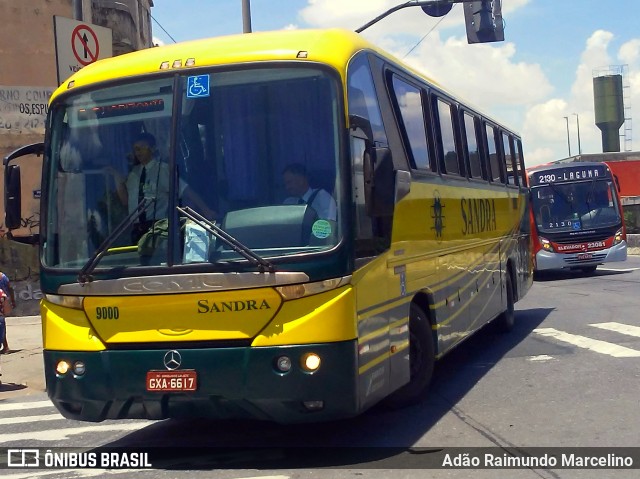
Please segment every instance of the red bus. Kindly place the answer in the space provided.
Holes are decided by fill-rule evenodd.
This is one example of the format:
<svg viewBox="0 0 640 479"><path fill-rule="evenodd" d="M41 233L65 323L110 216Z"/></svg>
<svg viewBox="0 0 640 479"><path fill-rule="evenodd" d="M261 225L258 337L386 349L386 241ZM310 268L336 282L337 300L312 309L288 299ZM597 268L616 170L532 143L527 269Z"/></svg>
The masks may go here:
<svg viewBox="0 0 640 479"><path fill-rule="evenodd" d="M535 271L566 268L583 270L586 274L594 272L599 264L627 260L627 242L621 202L616 181L608 165L602 162L581 163L542 165L527 170L531 199L532 231L534 246Z"/></svg>

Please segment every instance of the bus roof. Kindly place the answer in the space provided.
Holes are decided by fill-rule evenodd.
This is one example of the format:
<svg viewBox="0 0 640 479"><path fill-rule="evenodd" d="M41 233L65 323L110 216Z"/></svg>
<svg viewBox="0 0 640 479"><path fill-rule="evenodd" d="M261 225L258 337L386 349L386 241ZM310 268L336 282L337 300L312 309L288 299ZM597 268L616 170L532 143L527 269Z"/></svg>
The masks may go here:
<svg viewBox="0 0 640 479"><path fill-rule="evenodd" d="M357 53L364 50L372 51L388 61L414 75L505 129L515 134L511 129L487 115L460 96L449 91L427 74L417 70L388 52L367 41L359 34L350 30L334 28L332 29L301 29L237 34L183 42L151 48L100 60L81 69L60 85L50 98L50 102L69 90L102 82L165 72L182 72L191 68L201 68L210 66L248 64L265 61L300 61L318 62L331 66L344 78L349 60ZM194 59L194 66L185 66L187 59ZM167 62L169 66L168 70L161 70L160 65ZM177 67L172 66L176 60L181 61L181 66ZM303 51L306 55L300 56Z"/></svg>
<svg viewBox="0 0 640 479"><path fill-rule="evenodd" d="M185 67L185 62L191 58L195 60L194 68L210 66L249 63L264 61L301 61L320 62L330 65L343 74L350 58L360 50L371 50L392 61L409 69L393 56L368 42L357 33L342 29L302 29L230 35L179 43L146 49L98 61L83 68L68 79L53 93L52 99L71 88L77 88L99 82L134 76L161 72L160 65L164 62L168 62L170 71L183 71L193 67ZM173 63L178 60L182 61L180 67L172 67ZM424 78L424 74L415 73Z"/></svg>

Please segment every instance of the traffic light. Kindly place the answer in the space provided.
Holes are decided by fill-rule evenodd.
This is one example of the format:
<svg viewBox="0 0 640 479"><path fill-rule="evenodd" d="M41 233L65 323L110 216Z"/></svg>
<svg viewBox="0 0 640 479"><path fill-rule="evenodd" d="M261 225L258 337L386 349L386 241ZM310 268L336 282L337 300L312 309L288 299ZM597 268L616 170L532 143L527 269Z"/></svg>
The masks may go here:
<svg viewBox="0 0 640 479"><path fill-rule="evenodd" d="M464 2L465 20L468 44L489 42L504 41L504 29L501 8L501 0L481 0L483 1Z"/></svg>

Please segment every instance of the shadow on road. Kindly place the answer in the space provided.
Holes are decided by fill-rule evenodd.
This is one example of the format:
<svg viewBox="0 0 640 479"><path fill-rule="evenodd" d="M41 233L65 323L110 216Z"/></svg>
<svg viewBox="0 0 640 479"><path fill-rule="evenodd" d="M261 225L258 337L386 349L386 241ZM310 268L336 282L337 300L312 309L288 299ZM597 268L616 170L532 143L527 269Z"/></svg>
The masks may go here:
<svg viewBox="0 0 640 479"><path fill-rule="evenodd" d="M28 387L26 385L20 384L1 382L2 378L0 376L0 393L5 392L9 392L21 390L25 389Z"/></svg>
<svg viewBox="0 0 640 479"><path fill-rule="evenodd" d="M391 410L378 406L355 418L327 423L296 425L283 425L258 421L173 420L160 421L103 446L149 448L153 457L159 454L160 462L154 464L155 468L204 470L217 469L262 469L332 467L363 465L368 468L405 468L415 460L423 462L439 455L442 450L411 447L446 414L502 359L526 338L552 312L551 307L516 311L516 325L510 334L497 333L490 323L438 362L429 393L422 403L405 409Z"/></svg>
<svg viewBox="0 0 640 479"><path fill-rule="evenodd" d="M622 275L631 273L631 270L598 269L594 272L585 272L578 269L561 269L557 270L552 270L536 271L534 275L534 280L537 282L542 282L574 279L579 278L598 277L602 277Z"/></svg>

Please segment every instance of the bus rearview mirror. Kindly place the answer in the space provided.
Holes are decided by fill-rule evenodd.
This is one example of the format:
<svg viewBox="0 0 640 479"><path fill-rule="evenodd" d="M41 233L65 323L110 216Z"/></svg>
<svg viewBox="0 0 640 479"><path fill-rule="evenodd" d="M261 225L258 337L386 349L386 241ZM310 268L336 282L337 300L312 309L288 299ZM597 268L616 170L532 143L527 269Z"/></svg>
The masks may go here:
<svg viewBox="0 0 640 479"><path fill-rule="evenodd" d="M9 230L18 229L21 224L21 178L20 167L17 165L6 165L5 170L5 225Z"/></svg>

